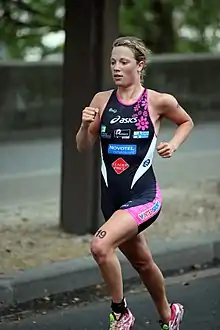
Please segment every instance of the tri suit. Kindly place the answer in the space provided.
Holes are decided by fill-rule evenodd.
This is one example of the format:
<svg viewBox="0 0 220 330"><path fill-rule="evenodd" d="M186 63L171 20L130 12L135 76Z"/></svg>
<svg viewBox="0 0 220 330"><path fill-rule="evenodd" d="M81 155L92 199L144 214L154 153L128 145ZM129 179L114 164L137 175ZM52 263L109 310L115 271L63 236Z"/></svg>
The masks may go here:
<svg viewBox="0 0 220 330"><path fill-rule="evenodd" d="M145 229L156 220L161 210L162 204L162 197L153 171L152 164L157 138L154 127L149 114L148 107L148 90L144 89L143 93L137 101L133 104L126 105L118 98L116 89L113 91L102 114L100 127L101 153L102 162L101 167L101 207L105 220L108 220L115 211L119 209L127 210L137 223L140 232Z"/></svg>

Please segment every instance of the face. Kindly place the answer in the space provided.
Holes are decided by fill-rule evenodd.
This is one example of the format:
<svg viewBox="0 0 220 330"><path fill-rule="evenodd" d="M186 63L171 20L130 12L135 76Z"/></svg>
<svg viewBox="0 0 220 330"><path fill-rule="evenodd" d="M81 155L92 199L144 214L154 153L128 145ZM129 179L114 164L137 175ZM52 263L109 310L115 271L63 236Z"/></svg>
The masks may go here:
<svg viewBox="0 0 220 330"><path fill-rule="evenodd" d="M143 68L144 64L144 62L137 63L136 59L135 59L133 51L129 48L125 46L118 46L113 48L111 56L111 68L112 76L114 81L117 86L128 86L133 84L138 81L140 81L140 73Z"/></svg>

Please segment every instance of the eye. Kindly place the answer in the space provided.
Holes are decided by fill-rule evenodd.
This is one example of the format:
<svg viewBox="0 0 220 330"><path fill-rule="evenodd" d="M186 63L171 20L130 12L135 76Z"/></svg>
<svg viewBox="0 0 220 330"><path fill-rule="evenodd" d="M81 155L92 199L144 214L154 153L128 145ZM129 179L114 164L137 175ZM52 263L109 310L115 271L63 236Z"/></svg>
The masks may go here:
<svg viewBox="0 0 220 330"><path fill-rule="evenodd" d="M122 65L125 65L129 63L127 60L123 59L120 61Z"/></svg>

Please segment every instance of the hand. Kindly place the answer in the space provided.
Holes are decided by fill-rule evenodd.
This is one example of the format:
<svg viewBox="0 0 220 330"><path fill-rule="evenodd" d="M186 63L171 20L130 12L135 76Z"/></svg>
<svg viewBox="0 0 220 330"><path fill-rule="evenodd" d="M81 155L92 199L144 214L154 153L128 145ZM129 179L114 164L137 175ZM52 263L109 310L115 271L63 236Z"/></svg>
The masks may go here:
<svg viewBox="0 0 220 330"><path fill-rule="evenodd" d="M159 155L163 158L170 158L175 151L175 149L172 145L171 143L163 142L161 142L157 147L157 151Z"/></svg>
<svg viewBox="0 0 220 330"><path fill-rule="evenodd" d="M83 110L82 115L82 126L86 128L88 128L91 123L94 122L95 119L97 114L98 114L99 110L98 108L87 107Z"/></svg>

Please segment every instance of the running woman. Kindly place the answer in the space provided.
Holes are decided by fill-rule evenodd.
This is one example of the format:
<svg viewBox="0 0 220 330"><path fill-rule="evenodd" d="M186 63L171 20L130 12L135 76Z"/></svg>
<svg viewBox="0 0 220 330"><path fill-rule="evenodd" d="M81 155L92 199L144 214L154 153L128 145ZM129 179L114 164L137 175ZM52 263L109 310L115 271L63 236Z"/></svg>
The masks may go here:
<svg viewBox="0 0 220 330"><path fill-rule="evenodd" d="M116 248L120 249L137 272L151 295L159 315L159 323L162 330L178 330L183 317L184 309L180 303L169 303L167 298L162 274L152 257L150 250L142 232L151 225L159 216L162 205L162 197L152 166L153 157L155 149L162 158L170 158L189 135L193 127L193 121L183 108L179 104L174 96L149 89L143 86L143 79L149 52L143 42L135 37L121 37L114 41L111 54L111 70L116 89L97 93L93 98L90 105L82 111L82 122L76 137L77 148L80 152L92 147L96 139L100 137L102 163L101 168L101 205L103 214L106 221L93 237L91 245L91 252L100 270L112 298L109 330L122 329L127 330L133 327L135 319L127 305L123 292L123 283L120 264L115 253ZM164 116L179 126L170 141L157 144L157 136L159 131L160 121Z"/></svg>

